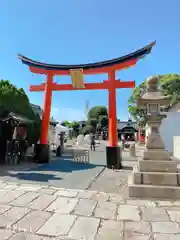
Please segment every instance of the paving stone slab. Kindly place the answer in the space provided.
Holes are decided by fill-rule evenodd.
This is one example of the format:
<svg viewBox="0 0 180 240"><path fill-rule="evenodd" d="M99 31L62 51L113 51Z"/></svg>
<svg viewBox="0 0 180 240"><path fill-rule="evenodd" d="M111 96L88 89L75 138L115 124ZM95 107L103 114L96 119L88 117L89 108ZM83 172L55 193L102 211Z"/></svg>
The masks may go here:
<svg viewBox="0 0 180 240"><path fill-rule="evenodd" d="M13 234L12 230L6 229L0 229L0 239L3 240L8 240Z"/></svg>
<svg viewBox="0 0 180 240"><path fill-rule="evenodd" d="M57 237L54 238L53 236L53 238L51 237L43 237L42 240L75 240L77 239L66 237L68 236L64 236L62 237L58 238L60 237L55 238Z"/></svg>
<svg viewBox="0 0 180 240"><path fill-rule="evenodd" d="M164 209L160 208L152 207L141 207L142 217L143 220L152 221L162 222L165 221L170 221L169 217L167 213Z"/></svg>
<svg viewBox="0 0 180 240"><path fill-rule="evenodd" d="M127 204L129 205L140 206L155 207L157 205L156 202L148 200L144 200L138 199L140 200L134 199L136 200L127 200Z"/></svg>
<svg viewBox="0 0 180 240"><path fill-rule="evenodd" d="M179 240L180 238L180 234L154 234L154 240Z"/></svg>
<svg viewBox="0 0 180 240"><path fill-rule="evenodd" d="M38 210L42 210L46 209L49 205L57 199L57 197L55 196L44 194L42 195L41 195L37 198L33 200L33 201L28 204L28 207L32 208L30 209Z"/></svg>
<svg viewBox="0 0 180 240"><path fill-rule="evenodd" d="M8 183L2 182L0 182L0 188L4 189L7 184Z"/></svg>
<svg viewBox="0 0 180 240"><path fill-rule="evenodd" d="M118 211L117 220L138 221L140 221L141 220L140 215L140 209L138 207L129 205L120 205L118 209Z"/></svg>
<svg viewBox="0 0 180 240"><path fill-rule="evenodd" d="M88 199L93 198L91 197L97 193L96 191L89 191L83 190L85 191L80 191L78 195L78 198L83 198Z"/></svg>
<svg viewBox="0 0 180 240"><path fill-rule="evenodd" d="M39 196L39 193L33 192L26 192L26 193L19 197L10 203L13 205L18 206L23 206L27 207L30 202L31 202Z"/></svg>
<svg viewBox="0 0 180 240"><path fill-rule="evenodd" d="M173 234L180 233L180 228L178 224L179 223L167 222L153 222L151 223L152 225L152 230L154 233L169 234Z"/></svg>
<svg viewBox="0 0 180 240"><path fill-rule="evenodd" d="M180 206L180 201L157 201L158 206L167 207L165 206L169 207L170 205L170 207L175 206Z"/></svg>
<svg viewBox="0 0 180 240"><path fill-rule="evenodd" d="M110 202L114 202L120 204L121 203L125 203L125 200L123 196L116 194L109 194L109 200Z"/></svg>
<svg viewBox="0 0 180 240"><path fill-rule="evenodd" d="M107 240L111 239L116 240L123 240L123 222L119 221L111 220L102 220L96 236L96 240Z"/></svg>
<svg viewBox="0 0 180 240"><path fill-rule="evenodd" d="M13 207L1 215L0 216L0 227L4 227L8 228L12 226L15 223L26 215L30 210L26 208L17 207Z"/></svg>
<svg viewBox="0 0 180 240"><path fill-rule="evenodd" d="M77 217L73 215L64 215L57 213L55 213L38 231L37 233L43 235L51 236L53 237L57 237L61 235L67 235L75 221Z"/></svg>
<svg viewBox="0 0 180 240"><path fill-rule="evenodd" d="M68 235L68 237L70 237L78 240L79 239L94 240L94 238L97 232L97 230L99 226L100 220L96 218L84 217L78 217Z"/></svg>
<svg viewBox="0 0 180 240"><path fill-rule="evenodd" d="M40 188L42 189L38 190L39 193L46 194L53 195L57 190L47 187L43 187L45 188Z"/></svg>
<svg viewBox="0 0 180 240"><path fill-rule="evenodd" d="M78 199L76 198L70 198L62 197L58 197L53 203L49 205L49 207L45 210L49 211L53 211L58 212L64 214L68 214L73 211L73 210L78 202Z"/></svg>
<svg viewBox="0 0 180 240"><path fill-rule="evenodd" d="M124 239L122 240L152 240L151 235L140 234L135 232L126 232L124 236Z"/></svg>
<svg viewBox="0 0 180 240"><path fill-rule="evenodd" d="M0 205L0 214L2 214L11 208L13 207L9 205Z"/></svg>
<svg viewBox="0 0 180 240"><path fill-rule="evenodd" d="M23 184L21 185L16 189L19 190L25 191L32 192L30 191L34 192L39 191L42 187L43 186L28 184Z"/></svg>
<svg viewBox="0 0 180 240"><path fill-rule="evenodd" d="M109 194L105 193L94 193L91 198L92 199L99 201L108 201L109 199Z"/></svg>
<svg viewBox="0 0 180 240"><path fill-rule="evenodd" d="M24 194L26 193L24 191L20 191L12 190L14 191L8 190L8 192L6 192L3 194L2 195L0 191L0 204L6 204L13 201L14 200Z"/></svg>
<svg viewBox="0 0 180 240"><path fill-rule="evenodd" d="M175 211L167 210L167 211L172 222L176 222L180 223L180 211Z"/></svg>
<svg viewBox="0 0 180 240"><path fill-rule="evenodd" d="M146 234L150 234L151 232L151 226L149 222L142 221L136 222L131 221L127 221L126 223L125 221L125 232L129 234L131 233L131 234L135 233Z"/></svg>
<svg viewBox="0 0 180 240"><path fill-rule="evenodd" d="M68 190L70 191L66 190L59 190L54 194L58 196L68 197L72 197L72 198L77 196L79 192L78 191Z"/></svg>
<svg viewBox="0 0 180 240"><path fill-rule="evenodd" d="M42 237L35 235L34 235L27 233L17 233L13 235L9 240L42 240Z"/></svg>
<svg viewBox="0 0 180 240"><path fill-rule="evenodd" d="M101 201L99 202L98 203L94 212L94 215L99 218L108 219L115 219L116 217L117 205L116 203L108 202Z"/></svg>
<svg viewBox="0 0 180 240"><path fill-rule="evenodd" d="M52 215L51 213L42 211L31 211L17 223L15 225L13 228L18 230L19 231L24 231L32 233L34 233L49 219Z"/></svg>
<svg viewBox="0 0 180 240"><path fill-rule="evenodd" d="M73 214L77 215L88 216L92 216L92 214L97 204L97 201L96 201L92 199L80 199L75 208L73 212Z"/></svg>
<svg viewBox="0 0 180 240"><path fill-rule="evenodd" d="M18 186L14 184L6 184L4 187L5 190L14 190L18 188Z"/></svg>

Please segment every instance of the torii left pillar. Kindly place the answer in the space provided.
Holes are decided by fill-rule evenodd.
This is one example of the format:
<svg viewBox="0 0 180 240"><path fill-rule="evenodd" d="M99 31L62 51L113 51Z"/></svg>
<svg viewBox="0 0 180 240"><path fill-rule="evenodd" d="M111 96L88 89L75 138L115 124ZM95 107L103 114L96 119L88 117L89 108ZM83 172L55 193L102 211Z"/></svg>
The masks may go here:
<svg viewBox="0 0 180 240"><path fill-rule="evenodd" d="M45 163L50 162L50 147L48 141L48 133L50 118L51 109L52 93L53 75L54 74L50 72L47 74L47 78L45 86L44 103L44 108L42 116L41 134L40 139L40 144L37 145L36 155L36 159L38 159L38 162L41 163Z"/></svg>

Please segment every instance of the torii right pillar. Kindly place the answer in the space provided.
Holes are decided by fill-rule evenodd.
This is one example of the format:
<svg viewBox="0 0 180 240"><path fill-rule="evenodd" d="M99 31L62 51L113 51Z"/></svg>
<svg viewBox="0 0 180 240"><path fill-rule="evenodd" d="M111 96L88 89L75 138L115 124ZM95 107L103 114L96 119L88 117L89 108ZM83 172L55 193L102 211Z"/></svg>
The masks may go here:
<svg viewBox="0 0 180 240"><path fill-rule="evenodd" d="M109 88L108 89L109 96L108 97L109 101L108 106L109 128L109 146L106 147L107 163L106 163L108 168L115 168L120 169L121 167L121 151L119 146L118 145L117 126L116 106L116 87L115 82L116 84L115 74L115 70L113 69L111 69L108 73Z"/></svg>

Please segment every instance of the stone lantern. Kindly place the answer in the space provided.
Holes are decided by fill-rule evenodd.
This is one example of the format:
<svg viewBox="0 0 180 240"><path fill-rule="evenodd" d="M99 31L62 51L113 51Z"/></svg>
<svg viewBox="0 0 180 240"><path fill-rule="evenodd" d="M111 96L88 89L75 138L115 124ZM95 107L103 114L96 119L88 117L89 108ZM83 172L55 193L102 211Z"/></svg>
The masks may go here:
<svg viewBox="0 0 180 240"><path fill-rule="evenodd" d="M177 163L171 159L170 154L166 150L162 139L159 132L159 129L162 119L166 117L166 114L161 114L160 110L161 106L166 106L170 104L171 98L170 96L165 96L159 91L158 86L158 77L150 77L147 81L147 92L143 96L138 99L137 104L140 107L144 107L147 111L147 118L148 134L147 139L145 145L145 149L141 157L138 161L137 165L134 167L133 172L128 181L129 191L129 195L132 197L157 197L166 198L170 197L179 198L180 196L180 190L179 183L180 177L178 172L177 174Z"/></svg>

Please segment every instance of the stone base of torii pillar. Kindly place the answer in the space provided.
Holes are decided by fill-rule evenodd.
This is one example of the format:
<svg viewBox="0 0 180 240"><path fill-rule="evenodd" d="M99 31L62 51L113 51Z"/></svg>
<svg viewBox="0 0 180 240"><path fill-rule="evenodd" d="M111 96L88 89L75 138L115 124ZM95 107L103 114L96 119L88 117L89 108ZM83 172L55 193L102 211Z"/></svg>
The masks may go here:
<svg viewBox="0 0 180 240"><path fill-rule="evenodd" d="M154 198L180 198L180 174L177 168L177 162L172 160L169 153L165 150L165 146L159 133L159 127L161 120L161 116L153 117L148 123L150 127L150 132L147 141L145 145L145 149L142 157L138 161L137 165L133 169L133 173L129 177L128 181L129 195L131 197Z"/></svg>

